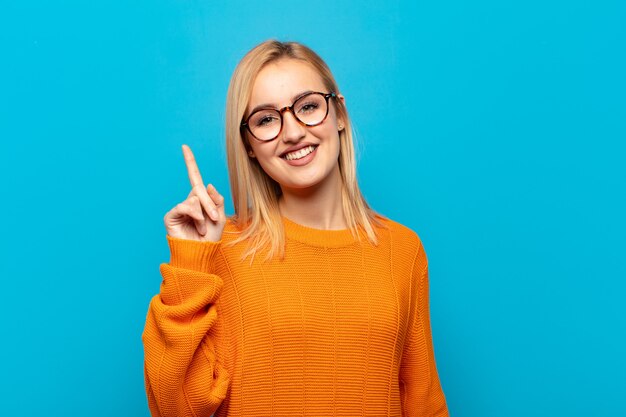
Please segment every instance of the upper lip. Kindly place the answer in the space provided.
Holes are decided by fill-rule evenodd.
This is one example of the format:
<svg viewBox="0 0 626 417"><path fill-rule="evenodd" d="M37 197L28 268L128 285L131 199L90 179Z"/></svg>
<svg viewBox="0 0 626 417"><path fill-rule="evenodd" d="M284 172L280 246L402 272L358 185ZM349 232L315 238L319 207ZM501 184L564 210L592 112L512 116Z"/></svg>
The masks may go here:
<svg viewBox="0 0 626 417"><path fill-rule="evenodd" d="M296 151L300 149L305 148L309 146L316 146L319 144L313 143L303 142L296 145L290 147L283 151L279 156L282 157L291 152Z"/></svg>

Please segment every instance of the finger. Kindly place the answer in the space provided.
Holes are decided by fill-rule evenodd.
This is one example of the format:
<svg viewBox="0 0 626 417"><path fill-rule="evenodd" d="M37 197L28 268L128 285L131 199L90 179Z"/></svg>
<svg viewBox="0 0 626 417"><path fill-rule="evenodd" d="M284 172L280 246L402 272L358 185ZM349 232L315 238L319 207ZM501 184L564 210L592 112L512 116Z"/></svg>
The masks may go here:
<svg viewBox="0 0 626 417"><path fill-rule="evenodd" d="M187 169L189 178L192 188L197 187L204 187L201 175L194 156L191 150L188 145L183 145L182 148Z"/></svg>
<svg viewBox="0 0 626 417"><path fill-rule="evenodd" d="M205 235L207 231L206 226L205 219L199 199L195 196L190 199L189 204L192 208L192 212L197 215L193 217L196 228L199 234L203 236Z"/></svg>
<svg viewBox="0 0 626 417"><path fill-rule="evenodd" d="M188 199L194 196L198 198L201 206L204 211L209 218L214 221L217 221L219 217L215 204L208 194L206 189L199 187L194 187L188 195Z"/></svg>
<svg viewBox="0 0 626 417"><path fill-rule="evenodd" d="M204 215L201 210L197 209L187 201L178 204L172 212L172 217L178 218L189 217L193 219L200 221L205 219Z"/></svg>
<svg viewBox="0 0 626 417"><path fill-rule="evenodd" d="M224 204L224 198L217 190L212 184L208 184L207 189L207 191L212 200L215 204L217 209L218 208L222 208Z"/></svg>
<svg viewBox="0 0 626 417"><path fill-rule="evenodd" d="M206 230L205 219L204 215L198 201L197 197L194 196L184 202L177 205L175 209L175 217L183 217L185 216L191 218L194 222L194 223L199 234L204 235L206 234Z"/></svg>
<svg viewBox="0 0 626 417"><path fill-rule="evenodd" d="M192 189L192 193L199 198L202 207L210 218L214 221L217 221L219 217L216 207L215 203L209 195L204 187L205 186L197 186Z"/></svg>
<svg viewBox="0 0 626 417"><path fill-rule="evenodd" d="M213 221L218 221L218 213L215 209L215 205L208 195L204 186L202 178L194 156L189 146L183 145L182 147L190 181L192 186L192 190L199 199L205 211Z"/></svg>

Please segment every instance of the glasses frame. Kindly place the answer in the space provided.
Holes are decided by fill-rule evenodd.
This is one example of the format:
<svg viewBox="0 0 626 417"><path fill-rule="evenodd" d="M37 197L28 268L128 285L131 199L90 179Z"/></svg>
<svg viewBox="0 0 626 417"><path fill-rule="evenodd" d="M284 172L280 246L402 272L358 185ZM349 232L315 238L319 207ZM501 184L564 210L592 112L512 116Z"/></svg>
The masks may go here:
<svg viewBox="0 0 626 417"><path fill-rule="evenodd" d="M313 127L322 124L327 118L329 111L329 99L337 97L336 93L332 92L328 93L314 91L310 91L301 95L295 99L291 106L287 106L280 109L269 107L259 109L250 115L241 123L240 128L245 129L257 140L263 142L268 142L274 140L280 136L284 126L283 112L289 111L300 124L306 127ZM313 94L318 94L323 96L326 102L326 113L320 122L313 124L308 124L302 121L295 113L293 107L299 100ZM255 136L250 127L248 122L253 115L261 111L265 111L267 110L272 110L278 112L280 119L280 128L275 137L268 139L261 139Z"/></svg>

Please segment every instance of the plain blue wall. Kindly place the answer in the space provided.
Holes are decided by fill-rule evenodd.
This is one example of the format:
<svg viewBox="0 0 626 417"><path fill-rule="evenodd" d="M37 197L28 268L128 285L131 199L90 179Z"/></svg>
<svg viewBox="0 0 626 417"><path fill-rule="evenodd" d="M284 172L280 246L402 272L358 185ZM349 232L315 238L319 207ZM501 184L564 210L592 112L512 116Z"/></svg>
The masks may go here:
<svg viewBox="0 0 626 417"><path fill-rule="evenodd" d="M389 2L182 1L6 2L0 14L0 166L2 177L1 322L0 415L148 416L143 383L141 334L149 299L160 287L159 263L169 260L161 217L189 192L180 146L187 142L195 151L205 178L229 196L223 144L224 99L230 74L245 51L266 38L302 41L318 51L333 69L356 125L360 151L359 172L362 188L373 208L413 228L423 239L430 260L431 310L438 369L453 417L583 416L626 415L625 387L626 203L626 7L623 1L489 1Z"/></svg>

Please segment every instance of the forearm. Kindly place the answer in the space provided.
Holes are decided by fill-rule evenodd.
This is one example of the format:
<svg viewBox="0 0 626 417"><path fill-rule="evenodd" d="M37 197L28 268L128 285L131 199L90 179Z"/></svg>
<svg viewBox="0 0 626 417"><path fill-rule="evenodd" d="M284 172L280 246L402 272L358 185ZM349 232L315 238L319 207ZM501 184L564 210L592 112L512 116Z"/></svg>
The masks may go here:
<svg viewBox="0 0 626 417"><path fill-rule="evenodd" d="M161 264L162 283L160 293L151 300L143 336L145 359L145 379L149 405L153 416L212 415L226 395L229 381L228 374L217 360L212 333L218 319L215 303L222 286L222 280L216 275L205 272L210 266L201 264L210 260L217 250L217 244L169 240L172 251L172 259L169 264Z"/></svg>

